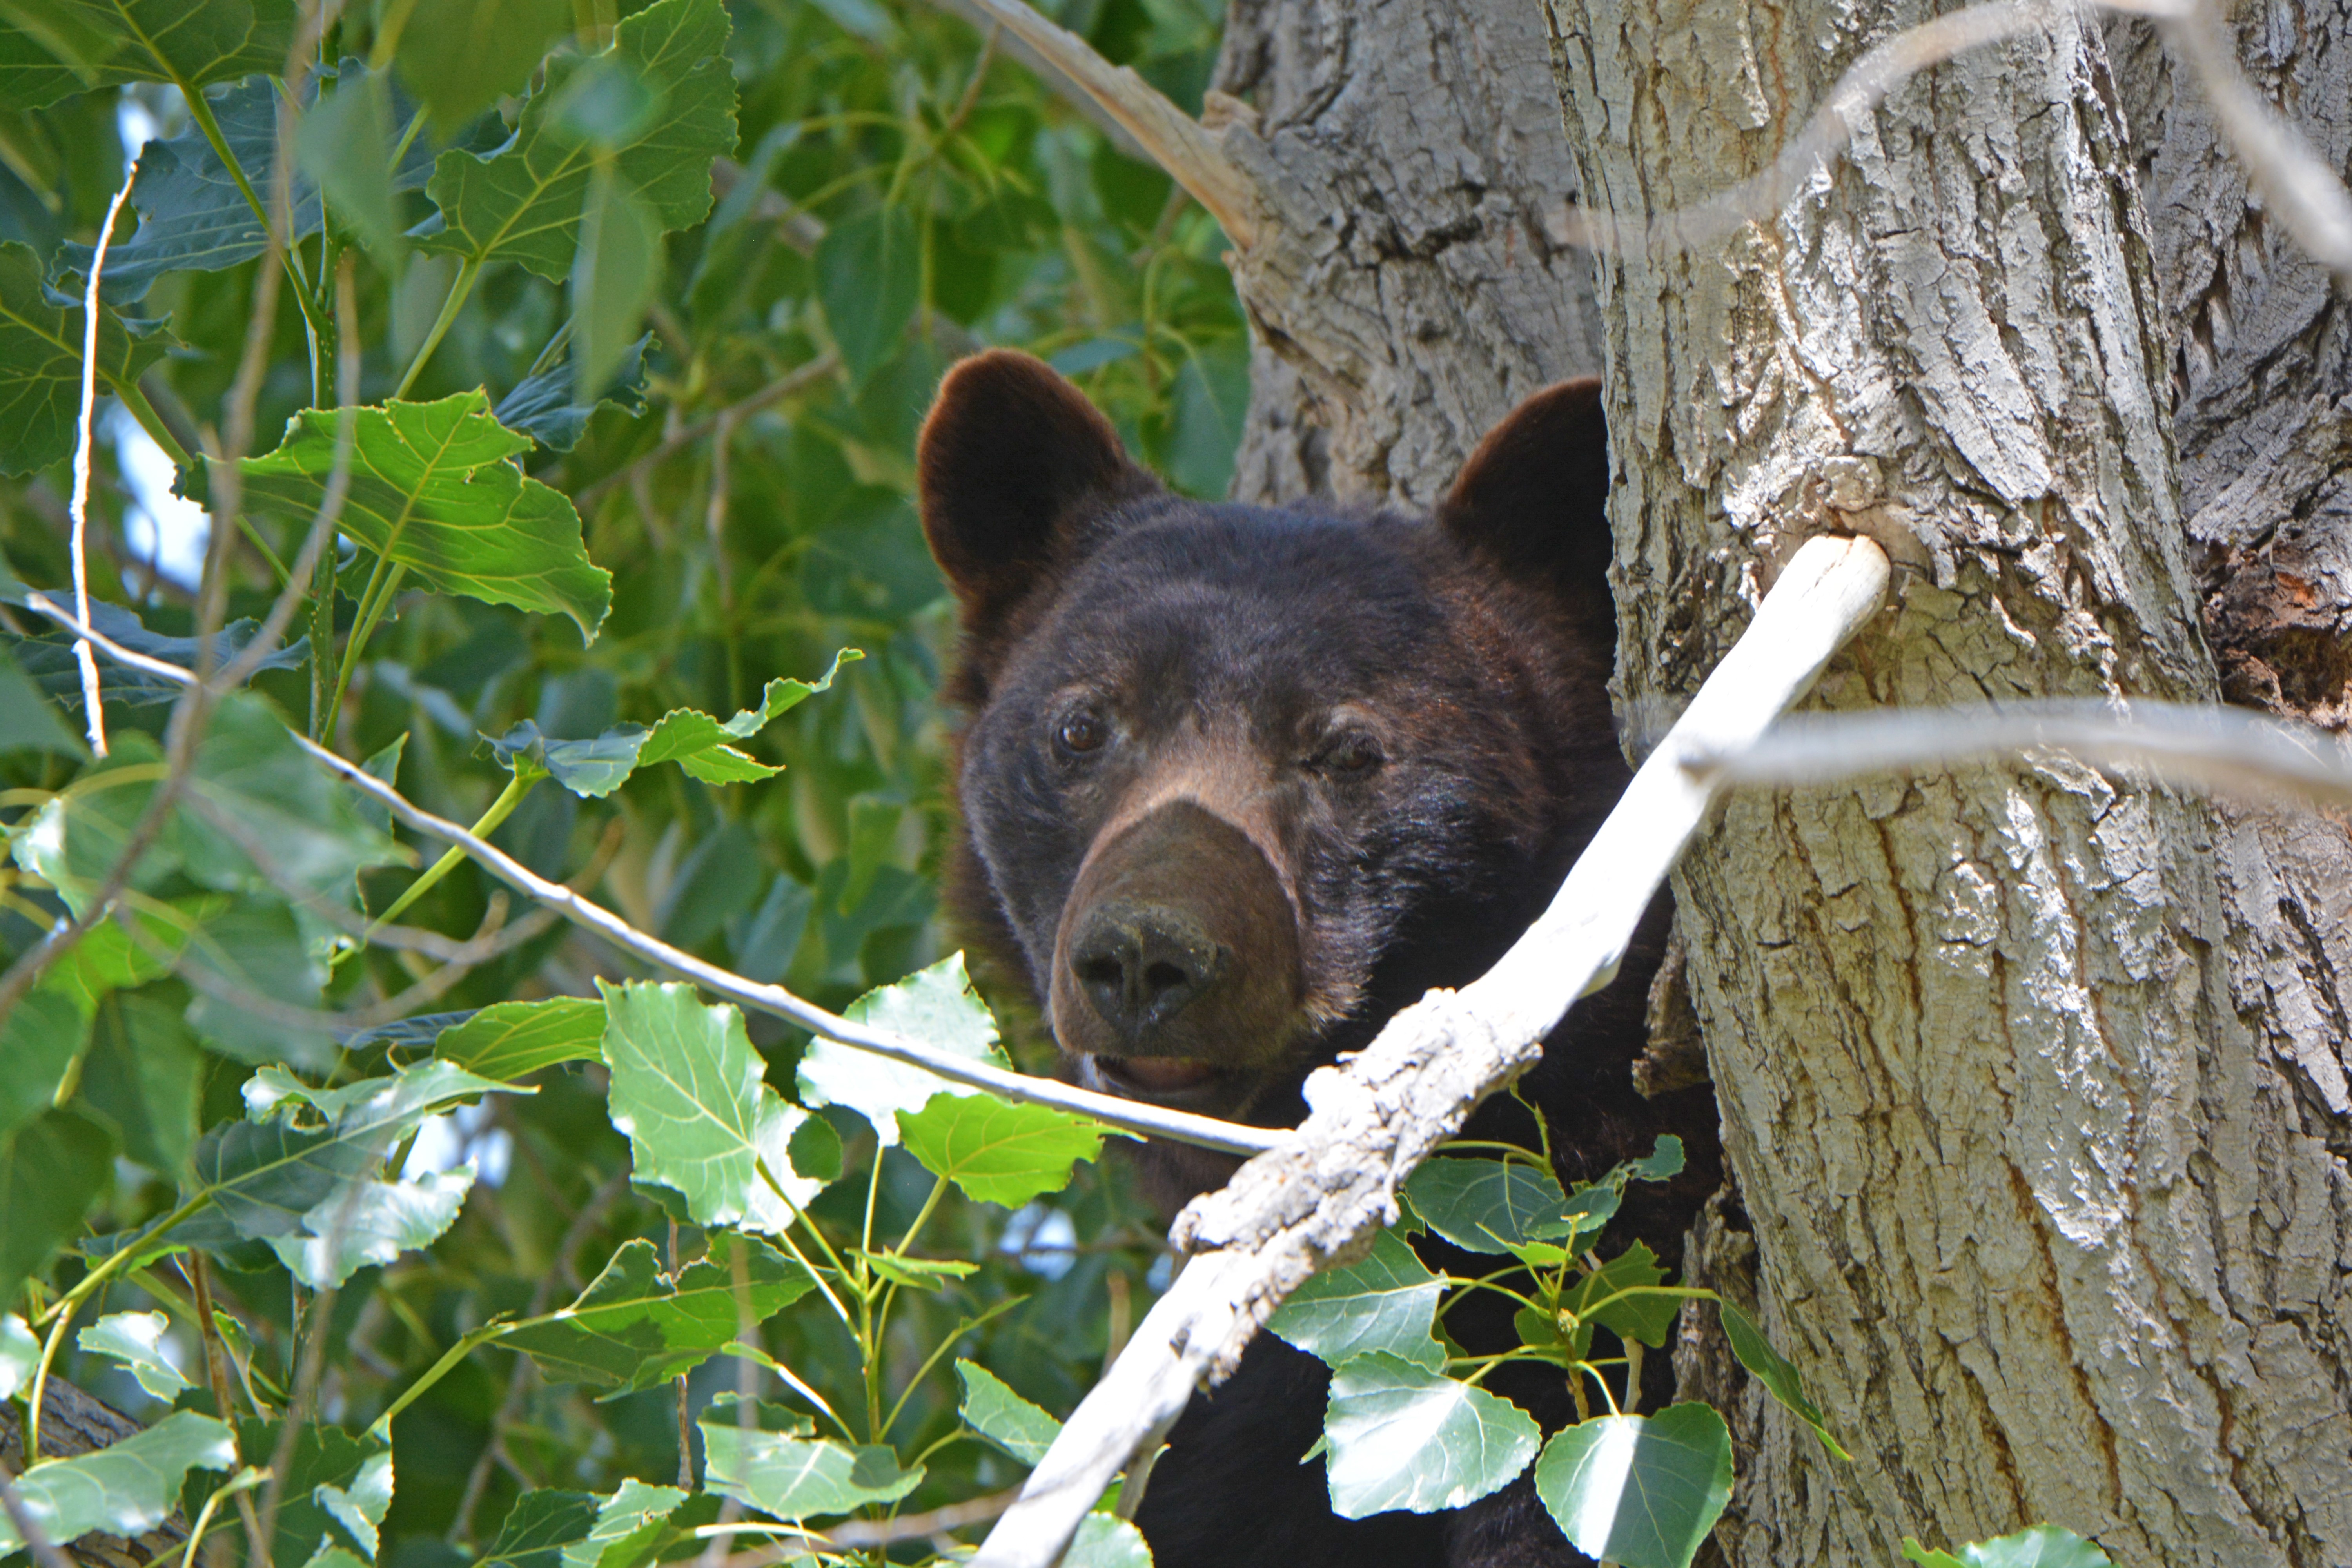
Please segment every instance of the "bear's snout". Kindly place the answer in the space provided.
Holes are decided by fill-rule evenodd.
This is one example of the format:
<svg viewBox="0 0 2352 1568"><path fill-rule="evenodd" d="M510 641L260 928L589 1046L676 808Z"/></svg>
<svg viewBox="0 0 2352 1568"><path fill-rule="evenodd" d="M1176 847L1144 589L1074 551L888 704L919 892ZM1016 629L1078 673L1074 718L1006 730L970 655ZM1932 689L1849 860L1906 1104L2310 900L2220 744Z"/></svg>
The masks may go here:
<svg viewBox="0 0 2352 1568"><path fill-rule="evenodd" d="M1273 867L1247 834L1192 800L1167 801L1114 834L1090 854L1065 905L1057 933L1049 1011L1062 1049L1083 1059L1088 1076L1119 1093L1235 1110L1255 1092L1255 1076L1279 1058L1299 1019L1300 959L1295 914Z"/></svg>

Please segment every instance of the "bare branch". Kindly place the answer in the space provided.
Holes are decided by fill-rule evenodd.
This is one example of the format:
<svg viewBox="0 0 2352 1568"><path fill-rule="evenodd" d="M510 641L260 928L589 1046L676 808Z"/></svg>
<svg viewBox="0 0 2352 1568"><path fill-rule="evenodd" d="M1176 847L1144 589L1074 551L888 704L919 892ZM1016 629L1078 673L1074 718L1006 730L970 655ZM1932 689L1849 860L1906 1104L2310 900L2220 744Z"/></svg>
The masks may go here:
<svg viewBox="0 0 2352 1568"><path fill-rule="evenodd" d="M86 547L87 521L101 306L100 299L100 279L114 225L131 191L133 176L128 173L112 198L96 241L86 288L81 388L69 511L69 557L78 614L84 622L89 618ZM92 752L101 759L108 754L98 669L87 638L76 643L76 658L80 670L89 739Z"/></svg>
<svg viewBox="0 0 2352 1568"><path fill-rule="evenodd" d="M1693 750L1742 747L1808 689L1825 662L1881 602L1889 570L1885 554L1870 541L1815 538L1799 551L1744 634L1633 780L1543 915L1486 975L1459 992L1434 991L1396 1016L1364 1052L1307 1079L1308 1118L1293 1140L1246 1163L1224 1190L1196 1200L1180 1215L1171 1239L1195 1255L1069 1420L974 1562L982 1568L1050 1568L1109 1480L1189 1400L1198 1379L1222 1380L1281 1299L1324 1265L1356 1255L1376 1229L1397 1217L1395 1192L1411 1170L1486 1097L1536 1063L1546 1037L1576 998L1611 979L1639 920L1717 792L1681 765Z"/></svg>

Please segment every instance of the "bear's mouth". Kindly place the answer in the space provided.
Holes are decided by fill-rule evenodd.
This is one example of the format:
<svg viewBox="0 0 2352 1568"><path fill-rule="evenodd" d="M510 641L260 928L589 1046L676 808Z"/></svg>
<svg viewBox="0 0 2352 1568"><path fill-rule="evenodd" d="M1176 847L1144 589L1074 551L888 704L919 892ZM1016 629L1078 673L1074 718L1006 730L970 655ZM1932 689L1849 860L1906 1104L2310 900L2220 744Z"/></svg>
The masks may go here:
<svg viewBox="0 0 2352 1568"><path fill-rule="evenodd" d="M1127 1097L1173 1104L1222 1098L1221 1092L1232 1074L1198 1058L1149 1057L1119 1058L1094 1054L1087 1058L1087 1077L1099 1079L1099 1087Z"/></svg>

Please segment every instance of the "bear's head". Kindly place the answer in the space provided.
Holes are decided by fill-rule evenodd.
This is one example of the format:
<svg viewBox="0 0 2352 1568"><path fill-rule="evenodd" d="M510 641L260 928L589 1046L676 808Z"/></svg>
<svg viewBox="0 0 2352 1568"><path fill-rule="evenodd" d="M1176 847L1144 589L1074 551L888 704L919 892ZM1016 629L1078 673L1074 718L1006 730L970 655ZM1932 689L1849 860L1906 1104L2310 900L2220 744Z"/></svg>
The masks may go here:
<svg viewBox="0 0 2352 1568"><path fill-rule="evenodd" d="M1086 1083L1135 1098L1270 1125L1296 1119L1305 1071L1368 1041L1388 1017L1430 987L1475 979L1541 909L1627 778L1605 700L1614 633L1608 587L1607 455L1596 383L1565 383L1528 399L1486 438L1433 515L1202 503L1174 496L1129 459L1112 426L1072 385L1034 358L997 351L962 362L947 376L920 437L922 525L962 610L963 648L950 697L965 712L959 781L964 843L956 895L968 935L1025 974L1058 1043Z"/></svg>

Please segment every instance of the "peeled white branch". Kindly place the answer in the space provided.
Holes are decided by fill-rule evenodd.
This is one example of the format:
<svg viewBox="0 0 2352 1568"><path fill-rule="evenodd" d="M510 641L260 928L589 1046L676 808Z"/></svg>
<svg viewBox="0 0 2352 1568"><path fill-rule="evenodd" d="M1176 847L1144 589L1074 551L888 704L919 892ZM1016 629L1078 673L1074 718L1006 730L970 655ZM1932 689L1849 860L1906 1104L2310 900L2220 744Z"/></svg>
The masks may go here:
<svg viewBox="0 0 2352 1568"><path fill-rule="evenodd" d="M1869 540L1816 538L1801 548L1744 634L1633 780L1546 911L1487 974L1458 992L1434 991L1396 1016L1365 1051L1307 1079L1308 1118L1293 1139L1246 1163L1225 1189L1195 1201L1179 1218L1171 1239L1195 1255L1075 1413L980 1552L976 1568L1051 1568L1094 1502L1153 1431L1181 1413L1199 1382L1221 1380L1279 1300L1322 1266L1354 1256L1396 1215L1395 1191L1414 1166L1485 1099L1535 1064L1547 1036L1574 1000L1612 979L1640 918L1720 788L1684 766L1688 756L1742 749L1807 690L1829 658L1880 604L1890 572L1884 553Z"/></svg>

